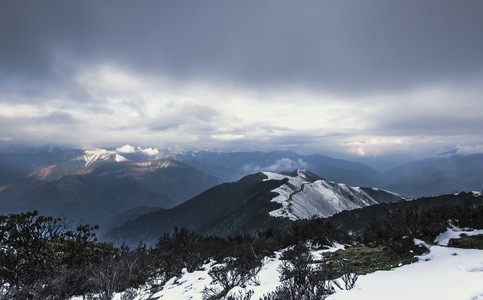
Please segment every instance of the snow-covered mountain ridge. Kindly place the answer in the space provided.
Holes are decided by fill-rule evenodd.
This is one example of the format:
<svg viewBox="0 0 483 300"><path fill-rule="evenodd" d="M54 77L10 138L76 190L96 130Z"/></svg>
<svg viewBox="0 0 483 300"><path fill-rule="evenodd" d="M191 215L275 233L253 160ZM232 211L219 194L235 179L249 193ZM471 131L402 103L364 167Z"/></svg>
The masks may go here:
<svg viewBox="0 0 483 300"><path fill-rule="evenodd" d="M290 220L307 219L313 216L322 217L328 217L345 210L351 210L381 203L365 191L369 188L354 187L321 179L317 179L316 175L302 169L298 169L295 176L281 174L269 172L263 172L268 178L264 180L288 180L287 182L274 190L279 195L272 199L273 202L281 203L282 207L276 210L270 212L270 216L290 218ZM396 197L399 196L387 191ZM371 189L375 191L382 191L375 189Z"/></svg>
<svg viewBox="0 0 483 300"><path fill-rule="evenodd" d="M83 159L85 162L85 166L86 168L91 166L97 162L100 161L110 161L115 160L113 161L120 162L129 161L128 159L114 151L111 151L103 149L94 149L90 150L86 150L84 151L84 155L80 158L78 159Z"/></svg>
<svg viewBox="0 0 483 300"><path fill-rule="evenodd" d="M371 206L377 204L404 200L405 198L390 192L378 189L353 187L328 181L304 169L299 169L289 173L260 172L248 175L237 181L217 185L178 206L144 215L107 233L110 239L118 241L128 241L133 244L137 244L140 240L151 243L158 239L160 235L172 231L175 226L179 228L187 228L201 234L228 236L237 234L254 233L273 227L281 226L295 220L309 219L314 216L323 218L329 217L342 211Z"/></svg>

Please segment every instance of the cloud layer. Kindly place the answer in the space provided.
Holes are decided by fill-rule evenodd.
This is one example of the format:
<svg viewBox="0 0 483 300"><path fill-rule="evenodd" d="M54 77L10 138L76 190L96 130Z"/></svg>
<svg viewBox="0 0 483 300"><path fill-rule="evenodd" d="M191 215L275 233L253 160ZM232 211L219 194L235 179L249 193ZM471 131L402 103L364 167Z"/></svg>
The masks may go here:
<svg viewBox="0 0 483 300"><path fill-rule="evenodd" d="M261 150L288 149L303 152L321 152L364 156L400 153L417 155L453 149L476 149L483 141L481 112L483 108L483 3L479 1L301 1L245 1L238 3L222 1L185 2L79 1L7 1L2 2L0 12L0 143L16 145L64 144L80 146L119 146L127 143L148 147L168 148L177 146Z"/></svg>

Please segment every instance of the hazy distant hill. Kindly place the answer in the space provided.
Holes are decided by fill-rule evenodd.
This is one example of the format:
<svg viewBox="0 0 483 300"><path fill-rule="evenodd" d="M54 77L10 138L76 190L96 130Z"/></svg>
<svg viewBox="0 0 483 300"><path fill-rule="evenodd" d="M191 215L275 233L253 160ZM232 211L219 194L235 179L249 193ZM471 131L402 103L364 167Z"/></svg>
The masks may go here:
<svg viewBox="0 0 483 300"><path fill-rule="evenodd" d="M361 163L333 158L317 154L311 155L301 155L288 151L258 152L242 152L187 151L176 155L175 159L185 162L209 174L228 180L236 180L247 174L263 171L281 172L301 168L309 169L314 173L328 180L345 183L352 186L366 186L377 187L393 191L410 198L483 189L483 154L463 155L449 154L406 163L385 172L381 173Z"/></svg>
<svg viewBox="0 0 483 300"><path fill-rule="evenodd" d="M354 186L381 186L384 181L383 176L373 169L361 163L328 157L323 155L316 154L312 155L301 155L291 151L251 152L240 151L234 152L196 151L189 151L175 155L174 159L182 161L195 167L211 175L223 178L227 181L237 180L243 176L257 172L264 171L280 172L293 170L299 168L304 168L310 170L314 173L328 180L345 183Z"/></svg>
<svg viewBox="0 0 483 300"><path fill-rule="evenodd" d="M483 190L483 154L475 154L466 156L456 155L429 158L404 164L389 171L384 174L387 184L383 187L409 197L431 196L450 193L455 193L463 191L479 191Z"/></svg>
<svg viewBox="0 0 483 300"><path fill-rule="evenodd" d="M64 149L53 147L46 148L38 148L14 150L0 152L0 191L5 186L23 179L33 172L40 168L54 164L61 164L82 155L83 151L78 149Z"/></svg>

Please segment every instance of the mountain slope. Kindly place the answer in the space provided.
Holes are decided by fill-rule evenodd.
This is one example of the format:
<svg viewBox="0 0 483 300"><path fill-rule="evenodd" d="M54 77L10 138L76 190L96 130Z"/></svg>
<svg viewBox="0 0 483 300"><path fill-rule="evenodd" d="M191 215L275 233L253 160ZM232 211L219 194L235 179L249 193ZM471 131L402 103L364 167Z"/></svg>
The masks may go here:
<svg viewBox="0 0 483 300"><path fill-rule="evenodd" d="M270 191L281 185L283 182L275 180L267 181L262 181L267 177L261 173L249 175L236 182L222 184L214 187L206 191L186 202L172 209L159 211L142 216L119 227L114 229L107 234L108 238L120 241L127 240L135 243L139 241L150 242L155 240L165 232L171 232L174 227L184 227L200 231L211 223L228 215L253 199L257 199L259 202L268 203L276 195ZM279 207L272 204L272 209Z"/></svg>
<svg viewBox="0 0 483 300"><path fill-rule="evenodd" d="M327 217L344 210L348 210L377 204L381 202L371 196L359 187L350 187L345 184L339 184L329 181L308 179L312 174L302 170L297 170L296 176L290 177L280 174L265 172L264 174L268 176L267 180L288 178L288 182L273 191L280 194L271 201L282 204L282 208L270 212L270 215L276 217L286 217L292 220L305 219L315 216L320 217ZM402 199L394 194L393 201Z"/></svg>
<svg viewBox="0 0 483 300"><path fill-rule="evenodd" d="M65 163L83 154L83 150L71 149L64 149L53 147L47 148L14 150L2 152L0 154L0 191L6 188L10 185L22 180L26 177L40 168L52 165Z"/></svg>
<svg viewBox="0 0 483 300"><path fill-rule="evenodd" d="M66 216L71 221L75 221L82 220L83 222L99 224L124 211L141 205L152 206L174 205L176 201L167 195L150 191L141 187L137 181L129 176L120 178L110 174L100 174L95 173L84 175L71 175L63 177L57 181L48 183L41 186L21 197L9 202L10 211L26 211L37 210L44 215L61 216Z"/></svg>
<svg viewBox="0 0 483 300"><path fill-rule="evenodd" d="M423 197L408 201L402 201L387 203L382 203L370 206L347 211L343 211L332 216L326 219L341 229L346 231L350 231L355 235L360 235L366 226L370 224L375 219L382 219L387 217L393 213L404 215L407 211L416 210L420 214L426 211L440 207L446 206L450 207L454 207L453 211L457 211L459 207L482 207L483 203L483 197L482 193L464 192L456 194L449 194L430 197Z"/></svg>
<svg viewBox="0 0 483 300"><path fill-rule="evenodd" d="M76 222L80 220L101 224L116 215L139 206L145 206L171 208L191 198L205 190L220 183L221 181L179 161L157 159L141 162L133 162L113 151L97 149L79 153L69 160L50 161L50 165L39 166L26 177L10 184L4 189L0 191L0 213L4 214L32 210L37 210L44 214L56 216L67 216L70 221Z"/></svg>
<svg viewBox="0 0 483 300"><path fill-rule="evenodd" d="M197 232L210 234L227 235L237 233L253 233L271 227L278 226L292 220L307 218L314 216L325 217L345 209L352 209L389 201L388 199L395 201L403 198L394 194L380 190L372 196L360 188L351 188L345 185L326 181L316 175L305 170L298 170L289 174L280 174L265 172L249 175L236 182L226 183L215 187L172 209L159 211L142 216L111 231L107 237L119 240L127 240L140 239L146 241L152 241L163 233L172 231L174 227L186 227Z"/></svg>

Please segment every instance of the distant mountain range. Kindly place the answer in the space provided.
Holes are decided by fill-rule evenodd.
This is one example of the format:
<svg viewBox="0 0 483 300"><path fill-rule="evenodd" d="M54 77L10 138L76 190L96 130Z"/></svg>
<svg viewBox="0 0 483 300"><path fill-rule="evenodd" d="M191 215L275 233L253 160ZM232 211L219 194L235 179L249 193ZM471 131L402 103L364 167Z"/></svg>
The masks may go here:
<svg viewBox="0 0 483 300"><path fill-rule="evenodd" d="M286 206L287 201L270 202L273 207L277 207L279 213L291 218L301 217L302 208L296 210L300 198L308 211L313 209L310 199L315 191L320 192L324 187L327 194L347 192L338 183L344 184L354 196L359 189L372 197L379 190L348 187L369 187L392 191L408 198L471 191L481 191L483 187L483 154L462 156L453 154L407 163L383 173L377 171L361 163L333 158L321 155L302 155L287 151L259 152L224 152L205 150L162 151L154 148L141 148L127 145L116 149L75 149L51 147L0 152L0 214L37 209L43 214L68 217L73 222L79 221L117 227L119 220L133 220L140 215L149 212L172 209L189 200L207 194L209 189L224 183L231 185L250 174L262 174L275 177L268 181L273 182L277 178L298 169L308 170L318 180L302 180L311 183L302 185L300 191L293 191L291 206ZM238 196L222 194L226 202L239 201ZM323 178L324 185L313 183ZM341 209L354 208L350 205ZM290 215L289 207L295 212ZM225 224L231 225L228 218Z"/></svg>
<svg viewBox="0 0 483 300"><path fill-rule="evenodd" d="M246 176L235 182L222 184L214 187L184 203L171 209L161 210L143 215L120 226L111 230L107 235L110 240L125 241L132 243L154 241L164 232L170 232L176 227L184 227L202 234L225 235L231 235L241 233L254 233L272 227L276 227L288 221L318 217L328 217L342 211L369 206L381 203L403 200L404 198L396 194L382 190L370 188L350 187L344 184L327 181L308 171L300 169L294 172L282 174L270 172L261 172Z"/></svg>
<svg viewBox="0 0 483 300"><path fill-rule="evenodd" d="M404 164L384 173L385 181L385 188L409 197L433 196L443 194L456 193L464 191L483 191L483 154L474 154L472 155L447 155L429 158Z"/></svg>
<svg viewBox="0 0 483 300"><path fill-rule="evenodd" d="M201 151L188 151L184 153L175 155L175 159L191 165L211 175L222 178L226 181L238 179L247 174L263 171L282 172L302 168L307 169L321 177L327 180L344 183L353 186L377 187L395 192L409 198L413 198L468 191L481 191L483 187L483 154L461 155L447 153L443 155L406 163L385 172L379 172L362 163L333 158L318 154L310 155L301 155L288 151L258 152L223 152Z"/></svg>
<svg viewBox="0 0 483 300"><path fill-rule="evenodd" d="M211 175L222 178L226 181L230 181L237 180L246 175L264 171L277 172L283 172L292 171L296 169L307 169L321 177L328 180L345 183L354 186L381 186L385 183L383 174L378 172L364 164L356 162L333 158L318 154L310 155L302 155L289 151L255 152L224 152L208 151L188 151L171 156L176 160L184 162Z"/></svg>
<svg viewBox="0 0 483 300"><path fill-rule="evenodd" d="M76 222L103 223L122 212L142 206L165 208L171 208L220 183L220 179L209 175L179 161L155 158L142 162L135 162L115 152L101 149L82 151L76 151L54 149L40 154L50 158L44 166L37 161L36 153L10 153L0 161L3 170L0 181L3 185L0 191L1 213L7 213L34 210L46 215L65 216L70 220ZM28 166L25 162L20 169L16 169L12 161L23 159L33 162ZM15 176L9 177L5 165L14 170ZM58 157L57 161L52 157Z"/></svg>

